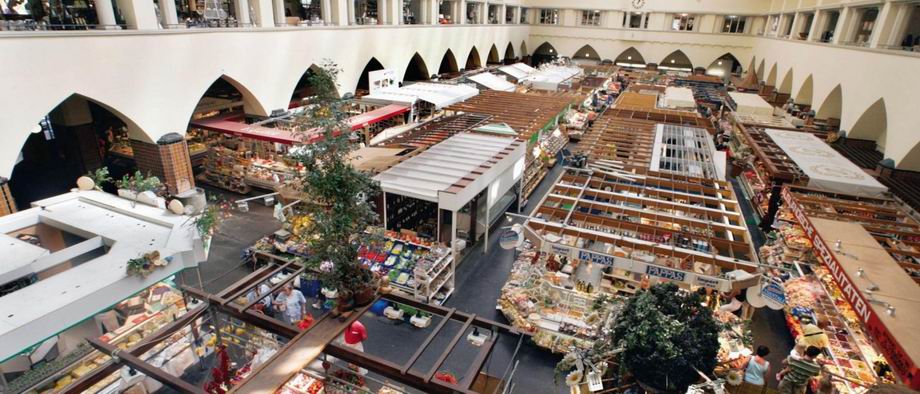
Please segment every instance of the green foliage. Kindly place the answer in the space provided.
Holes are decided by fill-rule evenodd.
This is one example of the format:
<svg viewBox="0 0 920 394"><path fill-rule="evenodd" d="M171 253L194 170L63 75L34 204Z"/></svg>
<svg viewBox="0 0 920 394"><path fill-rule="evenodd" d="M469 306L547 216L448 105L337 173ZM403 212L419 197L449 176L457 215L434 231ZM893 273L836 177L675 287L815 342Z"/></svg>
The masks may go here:
<svg viewBox="0 0 920 394"><path fill-rule="evenodd" d="M128 260L126 267L126 271L129 276L137 276L146 277L152 270L152 265L144 256Z"/></svg>
<svg viewBox="0 0 920 394"><path fill-rule="evenodd" d="M138 170L131 176L126 175L120 180L116 182L116 186L121 189L125 189L130 190L136 193L140 193L148 191L158 192L162 185L161 181L156 176L152 176L148 173L146 177Z"/></svg>
<svg viewBox="0 0 920 394"><path fill-rule="evenodd" d="M113 179L110 175L109 171L107 167L103 166L104 167L99 168L94 171L91 171L86 174L86 176L93 180L94 184L95 184L94 188L97 190L102 190L104 184L107 184L113 182Z"/></svg>
<svg viewBox="0 0 920 394"><path fill-rule="evenodd" d="M209 238L219 227L223 220L231 216L232 204L227 201L220 200L212 196L209 203L200 214L192 218L193 222L198 233L203 239Z"/></svg>
<svg viewBox="0 0 920 394"><path fill-rule="evenodd" d="M302 163L306 171L302 178L303 190L308 197L303 206L304 212L312 218L309 241L312 254L310 264L317 267L323 262L334 262L333 271L323 275L324 286L357 290L370 283L373 275L358 263L358 246L354 241L368 225L377 219L373 208L368 202L368 194L378 188L369 174L357 170L349 163L349 156L357 146L347 139L351 129L346 122L348 115L345 110L345 102L336 93L337 77L341 69L327 60L309 79L314 93L305 112L294 121L298 130L309 130L305 139L314 133L321 135L321 139L295 154L293 158Z"/></svg>
<svg viewBox="0 0 920 394"><path fill-rule="evenodd" d="M669 392L685 391L687 386L701 379L694 368L705 374L711 374L717 362L719 325L712 315L712 311L701 305L700 295L680 291L676 285L669 283L657 285L639 293L631 299L619 317L613 333L616 341L625 348L620 365L646 385Z"/></svg>

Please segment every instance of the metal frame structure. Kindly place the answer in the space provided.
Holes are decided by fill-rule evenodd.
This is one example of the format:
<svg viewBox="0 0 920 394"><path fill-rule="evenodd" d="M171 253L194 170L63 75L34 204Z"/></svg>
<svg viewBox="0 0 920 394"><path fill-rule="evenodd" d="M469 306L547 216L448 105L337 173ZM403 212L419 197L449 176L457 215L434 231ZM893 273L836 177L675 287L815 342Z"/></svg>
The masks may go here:
<svg viewBox="0 0 920 394"><path fill-rule="evenodd" d="M67 393L79 393L126 365L139 371L181 393L202 394L202 390L142 360L140 356L174 333L191 324L207 313L219 312L290 340L280 350L235 388L233 392L245 392L254 386L270 387L273 391L282 385L304 366L323 353L428 393L474 393L471 388L482 370L501 333L518 336L514 359L525 337L530 335L512 327L451 308L427 304L395 295L378 296L374 301L384 300L406 305L440 317L440 321L408 361L401 364L332 343L350 324L365 313L369 307L358 308L348 318L334 319L328 313L320 316L310 328L303 330L252 310L253 301L241 306L235 301L279 273L288 272L287 277L272 287L273 293L308 269L298 262L273 262L262 267L216 294L183 285L182 290L190 297L203 301L200 305L126 350L121 350L95 339L89 339L90 345L113 358L111 363L84 376L68 388ZM471 326L488 330L494 334L483 344L458 384L450 384L433 377ZM411 369L450 319L463 324L429 370L422 372ZM296 360L295 368L284 364L285 358ZM508 367L501 379L507 378L512 369ZM312 357L302 357L305 351ZM296 352L297 358L289 357ZM272 372L260 376L265 371Z"/></svg>

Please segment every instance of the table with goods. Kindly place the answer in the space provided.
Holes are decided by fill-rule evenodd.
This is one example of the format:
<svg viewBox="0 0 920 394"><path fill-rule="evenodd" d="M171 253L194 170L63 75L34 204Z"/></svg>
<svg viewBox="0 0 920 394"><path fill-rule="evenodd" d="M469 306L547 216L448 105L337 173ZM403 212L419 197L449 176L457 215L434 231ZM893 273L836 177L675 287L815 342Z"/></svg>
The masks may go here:
<svg viewBox="0 0 920 394"><path fill-rule="evenodd" d="M224 135L220 135L211 145L206 158L203 163L204 171L198 179L224 189L245 194L255 188L274 191L286 184L295 180L304 170L302 165L286 155L288 146L264 141L240 138Z"/></svg>

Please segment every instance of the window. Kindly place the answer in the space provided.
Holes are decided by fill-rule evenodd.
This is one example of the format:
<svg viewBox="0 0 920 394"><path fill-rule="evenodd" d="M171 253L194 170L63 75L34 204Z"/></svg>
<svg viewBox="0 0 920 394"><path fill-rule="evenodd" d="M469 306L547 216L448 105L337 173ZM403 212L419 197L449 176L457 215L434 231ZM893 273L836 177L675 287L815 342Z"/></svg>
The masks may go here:
<svg viewBox="0 0 920 394"><path fill-rule="evenodd" d="M529 12L530 10L527 8L522 8L524 7L520 8L520 24L528 24Z"/></svg>
<svg viewBox="0 0 920 394"><path fill-rule="evenodd" d="M559 18L559 11L556 9L540 9L540 15L539 24L547 24L554 25L558 24Z"/></svg>
<svg viewBox="0 0 920 394"><path fill-rule="evenodd" d="M746 20L746 17L742 16L727 16L724 18L724 22L722 30L723 33L744 33L744 29Z"/></svg>
<svg viewBox="0 0 920 394"><path fill-rule="evenodd" d="M682 14L675 14L672 23L672 30L679 31L694 31L694 24L695 16L684 13Z"/></svg>
<svg viewBox="0 0 920 394"><path fill-rule="evenodd" d="M515 9L513 7L507 6L506 5L505 14L505 19L504 23L507 24L513 24L514 22L514 13Z"/></svg>
<svg viewBox="0 0 920 394"><path fill-rule="evenodd" d="M861 15L859 25L857 25L856 34L853 41L859 45L864 45L868 44L875 26L879 11L878 8L869 8L861 10Z"/></svg>
<svg viewBox="0 0 920 394"><path fill-rule="evenodd" d="M640 12L633 12L628 15L629 18L628 23L628 27L635 29L642 28L642 22L644 14ZM647 21L645 22L646 26L647 26Z"/></svg>
<svg viewBox="0 0 920 394"><path fill-rule="evenodd" d="M598 10L583 10L582 15L581 24L587 26L599 26L600 24L601 12Z"/></svg>
<svg viewBox="0 0 920 394"><path fill-rule="evenodd" d="M783 31L781 37L789 37L791 33L792 28L792 24L794 20L794 15L785 15L781 17L783 20Z"/></svg>

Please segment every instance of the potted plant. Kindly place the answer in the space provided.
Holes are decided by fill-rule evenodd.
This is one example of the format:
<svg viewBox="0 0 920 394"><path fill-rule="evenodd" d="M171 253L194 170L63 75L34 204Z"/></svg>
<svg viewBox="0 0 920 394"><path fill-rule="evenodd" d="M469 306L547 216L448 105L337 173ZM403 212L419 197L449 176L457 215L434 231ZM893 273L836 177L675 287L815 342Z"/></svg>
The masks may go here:
<svg viewBox="0 0 920 394"><path fill-rule="evenodd" d="M115 183L118 188L117 194L121 197L146 204L161 208L165 208L165 200L157 195L163 185L156 176L144 176L140 171L136 171L133 176L126 175L120 180Z"/></svg>
<svg viewBox="0 0 920 394"><path fill-rule="evenodd" d="M373 285L373 275L362 266L358 259L358 238L364 237L363 230L377 219L369 195L377 188L371 176L354 168L348 159L357 146L347 138L351 128L347 124L346 102L338 96L336 86L340 69L334 63L327 62L309 78L314 91L306 110L294 119L294 130L310 130L313 137L318 133L320 138L308 146L293 153L290 158L300 163L304 169L296 183L302 186L302 193L308 197L299 206L304 215L312 219L303 232L311 253L308 265L321 271L323 286L336 288L340 293L340 301L346 290L352 302L339 302L339 311L347 315L348 309L373 299L368 293L376 290Z"/></svg>
<svg viewBox="0 0 920 394"><path fill-rule="evenodd" d="M716 366L719 347L718 336L721 327L713 317L711 310L701 305L700 296L694 292L683 292L673 282L654 286L640 292L630 300L619 316L613 331L614 342L624 349L620 361L622 371L631 374L648 391L673 392L685 392L688 386L700 380L699 372L710 376Z"/></svg>

